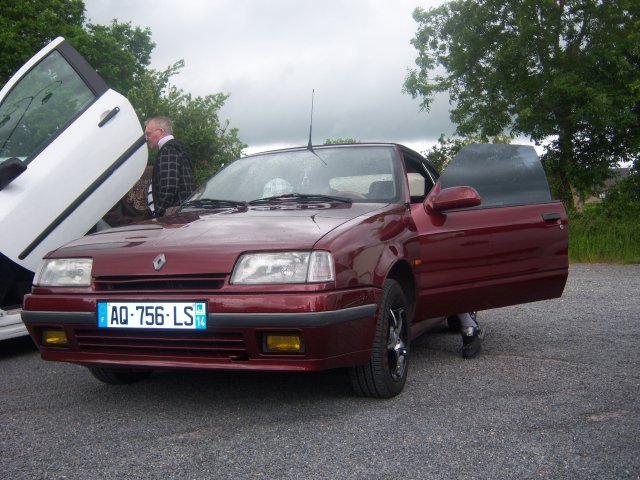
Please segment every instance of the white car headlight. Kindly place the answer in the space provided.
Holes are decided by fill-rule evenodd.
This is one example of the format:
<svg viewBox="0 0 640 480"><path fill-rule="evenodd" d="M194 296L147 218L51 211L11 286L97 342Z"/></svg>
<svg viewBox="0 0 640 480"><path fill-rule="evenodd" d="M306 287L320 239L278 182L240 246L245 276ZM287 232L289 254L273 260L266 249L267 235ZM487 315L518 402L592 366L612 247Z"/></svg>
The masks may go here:
<svg viewBox="0 0 640 480"><path fill-rule="evenodd" d="M71 258L67 259L46 259L42 261L34 279L34 285L39 286L89 286L91 282L92 259L86 258Z"/></svg>
<svg viewBox="0 0 640 480"><path fill-rule="evenodd" d="M312 283L334 281L334 265L332 256L329 252L319 251L300 251L295 252L249 253L241 256L236 265L231 276L230 284L269 284L292 283Z"/></svg>

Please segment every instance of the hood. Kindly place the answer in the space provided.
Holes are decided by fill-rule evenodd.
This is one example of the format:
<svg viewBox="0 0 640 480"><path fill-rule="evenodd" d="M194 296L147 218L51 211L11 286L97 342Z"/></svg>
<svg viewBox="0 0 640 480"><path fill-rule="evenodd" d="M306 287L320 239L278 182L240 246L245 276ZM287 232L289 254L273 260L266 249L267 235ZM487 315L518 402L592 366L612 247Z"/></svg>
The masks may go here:
<svg viewBox="0 0 640 480"><path fill-rule="evenodd" d="M368 216L374 211L380 209L380 204L348 204L325 207L292 204L291 206L268 206L243 209L203 210L159 219L139 224L107 230L81 238L53 252L49 257L90 257L94 259L93 276L116 275L158 275L153 266L153 260L163 253L167 261L161 272L162 275L169 275L209 273L230 273L239 254L249 251L288 250L307 250L313 248L317 241L339 226L357 217Z"/></svg>

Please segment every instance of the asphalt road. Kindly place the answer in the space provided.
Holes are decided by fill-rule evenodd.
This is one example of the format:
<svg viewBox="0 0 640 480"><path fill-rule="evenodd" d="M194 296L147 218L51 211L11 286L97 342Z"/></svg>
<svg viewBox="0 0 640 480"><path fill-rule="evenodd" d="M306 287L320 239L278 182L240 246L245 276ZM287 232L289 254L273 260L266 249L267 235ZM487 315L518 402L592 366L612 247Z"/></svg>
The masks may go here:
<svg viewBox="0 0 640 480"><path fill-rule="evenodd" d="M483 356L473 360L461 359L459 337L440 330L414 342L408 383L403 394L389 401L353 397L345 372L287 374L164 372L132 386L110 386L99 383L83 367L41 361L29 341L0 343L0 477L10 479L247 479L640 479L640 266L572 265L569 281L562 299L481 312L479 319L488 331Z"/></svg>

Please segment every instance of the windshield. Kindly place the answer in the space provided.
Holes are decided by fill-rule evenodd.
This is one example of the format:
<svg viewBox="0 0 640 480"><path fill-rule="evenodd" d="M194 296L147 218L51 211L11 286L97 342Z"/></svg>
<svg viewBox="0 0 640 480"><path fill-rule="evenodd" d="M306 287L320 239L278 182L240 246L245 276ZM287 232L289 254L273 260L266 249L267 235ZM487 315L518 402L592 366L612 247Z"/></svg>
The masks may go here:
<svg viewBox="0 0 640 480"><path fill-rule="evenodd" d="M321 201L323 196L347 198L354 202L391 202L398 201L401 191L395 152L391 146L351 146L320 148L313 150L280 151L241 158L232 163L214 176L191 197L190 201L209 199L221 199L238 202L249 202L261 199L276 197L298 200L304 196L313 196Z"/></svg>

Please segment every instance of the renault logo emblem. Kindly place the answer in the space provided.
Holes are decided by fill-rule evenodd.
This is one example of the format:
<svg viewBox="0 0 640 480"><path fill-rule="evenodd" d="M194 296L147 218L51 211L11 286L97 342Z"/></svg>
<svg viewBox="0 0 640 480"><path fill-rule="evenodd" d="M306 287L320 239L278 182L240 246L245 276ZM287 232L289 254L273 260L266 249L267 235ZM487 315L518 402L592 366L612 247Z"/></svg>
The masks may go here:
<svg viewBox="0 0 640 480"><path fill-rule="evenodd" d="M166 258L165 254L159 254L153 261L153 265L155 270L157 271L161 270L166 263Z"/></svg>

